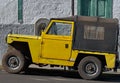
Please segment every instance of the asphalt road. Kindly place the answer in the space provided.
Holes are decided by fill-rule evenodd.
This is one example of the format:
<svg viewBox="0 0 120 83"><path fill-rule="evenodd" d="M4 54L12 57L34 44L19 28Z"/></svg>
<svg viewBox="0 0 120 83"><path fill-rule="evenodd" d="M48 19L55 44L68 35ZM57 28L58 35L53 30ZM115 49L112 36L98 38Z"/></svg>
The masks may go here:
<svg viewBox="0 0 120 83"><path fill-rule="evenodd" d="M30 68L28 71L28 73L14 74L9 74L2 70L0 72L0 83L120 83L120 74L118 73L104 73L101 77L100 79L96 80L84 80L80 78L82 77L79 77L78 73L74 71L75 72L67 71L58 70L42 69Z"/></svg>

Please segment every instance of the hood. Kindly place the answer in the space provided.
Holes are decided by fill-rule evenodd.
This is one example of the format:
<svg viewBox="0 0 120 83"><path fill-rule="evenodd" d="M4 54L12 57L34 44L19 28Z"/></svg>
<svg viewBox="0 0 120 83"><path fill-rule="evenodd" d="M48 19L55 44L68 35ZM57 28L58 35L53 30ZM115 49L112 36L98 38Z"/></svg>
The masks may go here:
<svg viewBox="0 0 120 83"><path fill-rule="evenodd" d="M41 37L39 36L28 35L16 34L8 34L7 39L7 43L11 43L15 41L22 42L29 42L29 41L41 39Z"/></svg>

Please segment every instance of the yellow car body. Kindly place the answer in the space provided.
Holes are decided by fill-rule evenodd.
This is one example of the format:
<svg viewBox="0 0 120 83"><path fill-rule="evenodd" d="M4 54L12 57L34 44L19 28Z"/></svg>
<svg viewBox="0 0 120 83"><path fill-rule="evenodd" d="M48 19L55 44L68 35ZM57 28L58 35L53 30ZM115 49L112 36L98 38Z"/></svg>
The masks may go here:
<svg viewBox="0 0 120 83"><path fill-rule="evenodd" d="M79 54L92 55L94 55L96 57L103 57L103 56L105 57L104 61L101 61L106 63L106 67L109 68L114 68L115 66L116 58L116 54L110 53L98 52L100 51L96 52L80 50L73 50L72 47L73 38L74 22L72 21L54 20L51 20L51 21L45 31L42 31L42 32L41 36L22 35L20 34L9 34L7 38L7 43L10 44L14 42L27 42L29 47L30 52L32 60L33 63L38 64L49 64L53 65L70 66L74 66L77 58ZM47 34L47 33L52 25L53 22L65 23L66 24L71 24L72 26L71 30L70 35L61 35Z"/></svg>

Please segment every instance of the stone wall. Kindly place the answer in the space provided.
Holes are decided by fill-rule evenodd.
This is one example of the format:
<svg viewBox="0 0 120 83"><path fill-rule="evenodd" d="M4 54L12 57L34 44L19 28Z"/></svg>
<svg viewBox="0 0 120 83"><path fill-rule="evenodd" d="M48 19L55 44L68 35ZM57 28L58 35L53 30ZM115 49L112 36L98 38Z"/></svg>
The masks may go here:
<svg viewBox="0 0 120 83"><path fill-rule="evenodd" d="M13 33L17 34L21 34L34 35L34 25L32 24L26 24L22 25L18 24L0 24L0 63L1 65L1 60L4 53L5 53L7 46L5 39L8 33L12 33L15 34Z"/></svg>

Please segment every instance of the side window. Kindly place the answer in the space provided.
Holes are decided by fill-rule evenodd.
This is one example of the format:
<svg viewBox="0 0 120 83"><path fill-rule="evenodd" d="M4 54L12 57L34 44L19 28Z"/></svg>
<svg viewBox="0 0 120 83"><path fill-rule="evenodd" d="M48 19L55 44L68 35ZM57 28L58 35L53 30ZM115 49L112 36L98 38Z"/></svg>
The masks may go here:
<svg viewBox="0 0 120 83"><path fill-rule="evenodd" d="M47 33L48 34L53 35L57 35L70 36L71 34L71 32L72 24L65 23L57 22L53 22L50 28Z"/></svg>
<svg viewBox="0 0 120 83"><path fill-rule="evenodd" d="M86 25L84 27L84 39L88 39L97 40L104 40L104 27L99 27Z"/></svg>

